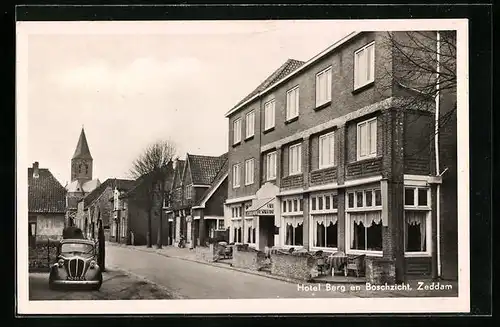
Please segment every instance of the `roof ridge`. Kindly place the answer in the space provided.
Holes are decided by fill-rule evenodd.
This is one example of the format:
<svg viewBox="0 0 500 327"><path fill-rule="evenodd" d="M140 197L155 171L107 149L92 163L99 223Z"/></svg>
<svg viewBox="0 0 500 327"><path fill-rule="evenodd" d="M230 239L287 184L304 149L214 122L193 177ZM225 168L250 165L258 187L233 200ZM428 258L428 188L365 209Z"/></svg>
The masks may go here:
<svg viewBox="0 0 500 327"><path fill-rule="evenodd" d="M276 78L281 75L281 73L294 64L298 65L302 65L306 62L295 59L288 58L282 65L267 76L257 87L241 100L234 106L232 108L230 112L246 101L250 99L258 93L270 87L276 83ZM292 68L292 72L295 71L298 67Z"/></svg>

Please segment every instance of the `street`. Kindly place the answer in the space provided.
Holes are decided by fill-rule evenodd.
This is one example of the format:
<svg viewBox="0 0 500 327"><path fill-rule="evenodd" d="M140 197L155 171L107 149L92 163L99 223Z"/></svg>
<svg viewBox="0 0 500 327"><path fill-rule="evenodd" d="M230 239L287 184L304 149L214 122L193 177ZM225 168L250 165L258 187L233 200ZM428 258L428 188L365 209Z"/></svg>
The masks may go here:
<svg viewBox="0 0 500 327"><path fill-rule="evenodd" d="M432 289L433 281L413 281L408 284L409 287L397 290L379 289L363 284L337 284L293 283L252 274L228 268L201 263L175 257L169 257L146 248L117 246L107 243L106 248L106 271L103 275L103 284L100 291L50 290L48 286L48 273L29 273L30 300L115 300L138 299L244 299L309 298L396 297L457 296L458 290L456 282L439 282L440 289ZM168 248L166 252L174 253L177 248Z"/></svg>
<svg viewBox="0 0 500 327"><path fill-rule="evenodd" d="M456 283L451 283L451 289L435 291L418 290L418 281L411 281L411 290L396 291L386 290L367 290L363 284L358 290L352 290L350 284L339 285L319 284L298 284L277 280L233 270L165 256L152 252L147 252L127 247L108 245L106 251L107 266L116 267L147 279L162 286L181 297L195 299L247 299L264 298L268 299L281 298L317 298L405 296L409 297L422 296L457 296L457 288Z"/></svg>

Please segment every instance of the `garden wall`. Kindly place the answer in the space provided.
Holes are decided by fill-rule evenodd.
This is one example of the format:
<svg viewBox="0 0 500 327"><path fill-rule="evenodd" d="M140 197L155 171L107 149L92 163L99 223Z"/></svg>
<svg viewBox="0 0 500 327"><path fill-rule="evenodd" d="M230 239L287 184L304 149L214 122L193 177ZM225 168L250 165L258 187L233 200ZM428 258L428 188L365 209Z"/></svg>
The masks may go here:
<svg viewBox="0 0 500 327"><path fill-rule="evenodd" d="M49 271L50 265L56 262L57 254L57 249L59 242L58 240L49 239L45 240L38 240L33 244L29 246L29 272L40 271Z"/></svg>
<svg viewBox="0 0 500 327"><path fill-rule="evenodd" d="M265 260L265 253L247 246L236 246L234 249L232 264L233 267L242 268L257 271L266 265Z"/></svg>
<svg viewBox="0 0 500 327"><path fill-rule="evenodd" d="M298 252L290 253L277 250L273 250L271 254L271 274L307 281L315 277L316 265L316 258L308 252Z"/></svg>

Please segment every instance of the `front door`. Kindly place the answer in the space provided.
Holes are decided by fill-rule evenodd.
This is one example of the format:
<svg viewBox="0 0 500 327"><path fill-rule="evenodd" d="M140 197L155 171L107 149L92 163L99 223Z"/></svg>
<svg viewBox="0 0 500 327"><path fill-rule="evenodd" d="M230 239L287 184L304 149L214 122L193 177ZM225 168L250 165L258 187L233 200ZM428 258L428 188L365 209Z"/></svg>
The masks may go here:
<svg viewBox="0 0 500 327"><path fill-rule="evenodd" d="M263 250L266 246L269 247L273 247L274 245L274 232L275 228L274 221L274 216L259 216L259 248Z"/></svg>

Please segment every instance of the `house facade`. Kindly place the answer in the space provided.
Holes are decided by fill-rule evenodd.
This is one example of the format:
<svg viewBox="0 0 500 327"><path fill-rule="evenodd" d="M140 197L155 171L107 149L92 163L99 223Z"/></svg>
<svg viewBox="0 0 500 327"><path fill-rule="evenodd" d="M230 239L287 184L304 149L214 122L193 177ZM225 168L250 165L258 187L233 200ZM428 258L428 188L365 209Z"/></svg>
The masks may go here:
<svg viewBox="0 0 500 327"><path fill-rule="evenodd" d="M209 239L218 237L224 239L224 234L226 230L223 205L227 197L227 153L220 156L193 155L188 153L185 160L177 160L175 164L175 170L170 193L164 206L171 228L173 240L173 244L177 245L182 235L186 238L187 247L193 247L206 244Z"/></svg>
<svg viewBox="0 0 500 327"><path fill-rule="evenodd" d="M162 245L167 245L168 239L168 228L166 215L162 213L163 205L159 181L154 181L150 175L144 175L131 183L122 183L117 184L109 200L112 204L112 219L110 223L110 240L119 243L137 245L147 245L148 223L148 215L149 211L151 215L151 244L157 244L160 237L160 219L163 219L162 230ZM169 162L166 168L164 187L169 187L174 174L173 163ZM154 185L152 189L149 185Z"/></svg>
<svg viewBox="0 0 500 327"><path fill-rule="evenodd" d="M52 174L48 168L39 168L39 163L35 162L31 168L28 168L28 233L30 244L34 244L35 240L54 239L61 239L64 227L64 221L66 210L66 190Z"/></svg>
<svg viewBox="0 0 500 327"><path fill-rule="evenodd" d="M350 34L307 62L290 59L225 115L229 122L228 195L225 205L226 224L230 227L230 242L249 244L256 248L275 247L330 252L344 251L348 256L361 254L388 260L395 268L397 280L410 275L436 277L446 270L452 279L456 274L456 189L456 168L451 139L456 138L456 129L448 132L448 146L440 148L439 153L449 153L440 164L449 169L447 194L436 195L445 178L436 172L436 156L432 138L436 105L430 102L426 109L407 106L408 91L394 83L387 69L399 64L385 41L385 32L359 32ZM445 101L440 98L441 111L447 111Z"/></svg>
<svg viewBox="0 0 500 327"><path fill-rule="evenodd" d="M102 220L104 230L106 239L110 241L110 235L113 228L116 230L116 224L113 209L113 204L109 200L114 193L116 189L127 191L135 182L132 180L109 178L88 194L81 200L79 202L77 207L76 224L83 232L86 237L92 239L97 238L99 220Z"/></svg>

